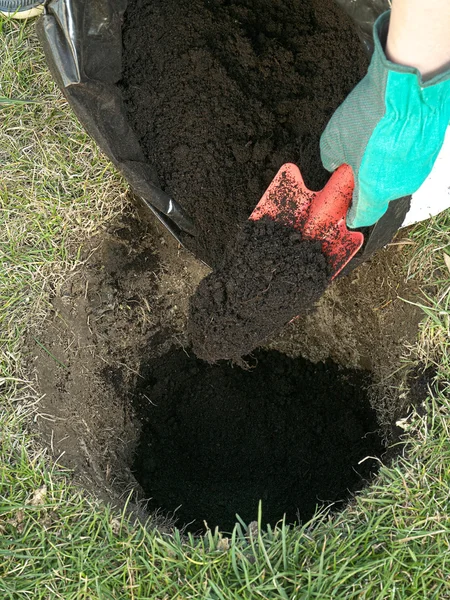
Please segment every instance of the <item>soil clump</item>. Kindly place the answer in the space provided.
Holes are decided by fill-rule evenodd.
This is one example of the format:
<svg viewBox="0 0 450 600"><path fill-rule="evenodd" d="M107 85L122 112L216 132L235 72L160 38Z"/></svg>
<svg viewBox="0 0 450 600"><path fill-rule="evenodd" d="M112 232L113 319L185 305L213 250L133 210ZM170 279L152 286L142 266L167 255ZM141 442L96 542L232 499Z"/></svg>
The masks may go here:
<svg viewBox="0 0 450 600"><path fill-rule="evenodd" d="M200 284L190 302L188 329L193 350L198 357L209 362L214 362L221 359L233 359L237 361L279 330L293 318L310 310L323 294L330 280L329 269L319 241L303 240L299 232L266 216L256 221L248 220L243 226L236 239L227 248L222 266L204 279Z"/></svg>
<svg viewBox="0 0 450 600"><path fill-rule="evenodd" d="M129 0L123 30L124 48L122 90L130 121L137 134L148 161L155 167L162 187L180 203L194 219L199 231L198 238L183 237L184 244L213 268L220 265L227 242L236 236L242 223L247 219L275 174L284 162L298 163L309 189L321 189L329 176L320 165L319 138L333 112L365 73L367 58L351 21L333 0L134 0Z"/></svg>
<svg viewBox="0 0 450 600"><path fill-rule="evenodd" d="M140 442L136 450L133 471L149 499L149 508L167 510L194 532L204 529L204 521L213 530L217 525L223 531L232 531L237 514L247 523L258 519L258 502L262 499L263 523L275 524L285 513L287 522L304 521L312 516L317 507L333 503L336 510L357 489L361 489L377 468L377 460L368 457L380 456L384 450L375 414L368 402L367 387L372 382L366 372L344 369L330 361L314 364L301 358L293 359L274 351L255 352L252 369L243 370L224 363L211 366L178 349L143 365L134 395L134 403L142 428Z"/></svg>

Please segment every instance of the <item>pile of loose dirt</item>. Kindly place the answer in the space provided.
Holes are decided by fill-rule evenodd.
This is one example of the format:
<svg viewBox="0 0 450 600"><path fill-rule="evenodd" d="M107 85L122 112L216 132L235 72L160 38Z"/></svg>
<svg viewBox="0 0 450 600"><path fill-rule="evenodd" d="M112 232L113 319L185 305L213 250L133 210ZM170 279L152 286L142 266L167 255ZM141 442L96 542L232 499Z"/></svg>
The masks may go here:
<svg viewBox="0 0 450 600"><path fill-rule="evenodd" d="M149 500L149 508L174 512L180 524L190 524L189 531L200 531L206 521L211 528L218 526L225 531L232 531L236 512L247 523L258 518L258 502L262 499L263 523L276 523L285 513L287 522L309 519L318 505L333 503L338 509L352 492L362 487L377 467L377 461L366 457L380 456L384 449L378 431L376 416L369 404L366 389L372 380L365 372L343 369L330 361L314 364L301 358L291 359L281 353L260 351L255 354L253 369L245 370L225 364L211 366L177 349L157 359L143 364L134 394L134 403L142 428L140 442L135 454L133 469Z"/></svg>
<svg viewBox="0 0 450 600"><path fill-rule="evenodd" d="M201 282L190 302L188 330L194 351L198 357L210 362L222 359L238 359L252 351L265 340L278 331L293 318L310 310L324 292L330 280L327 262L321 251L321 242L304 240L299 232L267 217L257 221L247 221L235 240L228 247L221 268L213 272Z"/></svg>
<svg viewBox="0 0 450 600"><path fill-rule="evenodd" d="M148 159L155 167L163 188L185 207L198 226L199 238L182 238L189 249L213 267L220 265L227 241L235 236L281 165L289 161L299 164L309 189L320 189L328 177L320 163L319 138L331 114L364 74L368 62L351 22L333 0L145 0L129 0L123 32L124 46L122 89L129 117Z"/></svg>
<svg viewBox="0 0 450 600"><path fill-rule="evenodd" d="M30 329L26 352L29 370L36 370L41 397L36 411L35 422L54 456L74 471L81 484L109 502L117 502L126 491L138 487L129 467L139 435L139 424L133 416L133 410L128 400L128 393L133 387L143 359L165 353L183 334L189 297L207 270L187 252L179 252L175 240L158 236L158 227L128 210L84 246L81 257L85 262L82 267L68 274L66 281L54 291L47 320L43 329Z"/></svg>

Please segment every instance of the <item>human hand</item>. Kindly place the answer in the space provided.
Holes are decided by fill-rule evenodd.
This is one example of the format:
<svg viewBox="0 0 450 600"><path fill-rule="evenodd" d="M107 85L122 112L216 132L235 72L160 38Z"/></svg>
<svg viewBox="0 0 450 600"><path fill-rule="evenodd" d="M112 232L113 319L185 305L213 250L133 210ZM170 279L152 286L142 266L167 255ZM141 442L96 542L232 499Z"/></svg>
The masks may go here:
<svg viewBox="0 0 450 600"><path fill-rule="evenodd" d="M321 138L321 156L325 169L332 171L345 162L352 167L355 183L352 205L347 216L347 225L352 228L373 225L386 212L389 202L417 191L431 171L444 140L445 133L450 117L450 71L446 71L424 82L420 73L416 68L393 63L387 59L384 51L389 25L390 12L383 14L376 22L374 28L375 51L367 74L333 115Z"/></svg>

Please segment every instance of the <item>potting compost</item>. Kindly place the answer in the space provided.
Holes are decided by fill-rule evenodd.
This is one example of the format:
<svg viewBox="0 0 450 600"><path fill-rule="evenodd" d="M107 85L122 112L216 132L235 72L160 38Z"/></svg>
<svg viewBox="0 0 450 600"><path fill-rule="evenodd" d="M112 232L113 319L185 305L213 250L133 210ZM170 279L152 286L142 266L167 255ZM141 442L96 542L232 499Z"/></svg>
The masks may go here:
<svg viewBox="0 0 450 600"><path fill-rule="evenodd" d="M367 59L352 22L333 0L129 0L123 31L123 61L122 90L129 118L149 162L154 165L162 186L191 216L199 231L196 238L181 234L184 243L213 268L220 265L227 242L236 235L281 165L289 160L298 164L310 189L321 189L329 176L322 168L319 153L319 138L331 114L365 73Z"/></svg>
<svg viewBox="0 0 450 600"><path fill-rule="evenodd" d="M266 216L258 221L247 221L234 241L228 247L221 267L202 280L190 303L188 330L194 351L199 358L212 362L222 359L233 359L238 361L240 357L250 352L294 317L309 310L324 292L329 281L329 268L318 241L304 240L299 232Z"/></svg>

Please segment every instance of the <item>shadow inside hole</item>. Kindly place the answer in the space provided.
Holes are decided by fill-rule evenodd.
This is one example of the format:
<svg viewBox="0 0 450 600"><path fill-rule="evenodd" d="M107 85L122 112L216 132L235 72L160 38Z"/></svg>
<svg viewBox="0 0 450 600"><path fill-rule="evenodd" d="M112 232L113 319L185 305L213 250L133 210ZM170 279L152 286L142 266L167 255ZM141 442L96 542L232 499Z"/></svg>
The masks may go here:
<svg viewBox="0 0 450 600"><path fill-rule="evenodd" d="M314 364L302 358L293 359L276 351L258 351L252 359L254 367L247 371L226 364L210 365L187 355L183 350L175 350L142 366L140 383L134 394L135 407L142 424L142 430L132 469L150 501L149 508L176 513L178 527L189 523L188 530L195 532L203 529L205 520L210 528L217 526L223 531L232 531L236 513L247 523L257 519L258 501L262 500L264 524L277 522L286 514L287 522L310 519L317 505L333 503L340 508L353 492L362 488L377 468L377 461L372 459L358 463L367 456L378 456L385 450L378 432L376 416L367 399L366 389L371 378L366 372L344 369L331 362Z"/></svg>

